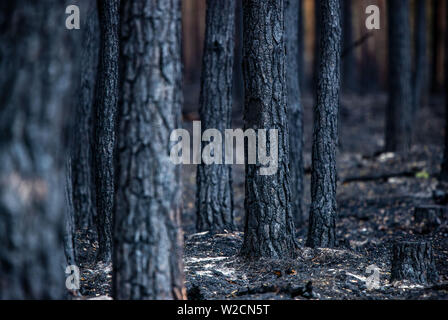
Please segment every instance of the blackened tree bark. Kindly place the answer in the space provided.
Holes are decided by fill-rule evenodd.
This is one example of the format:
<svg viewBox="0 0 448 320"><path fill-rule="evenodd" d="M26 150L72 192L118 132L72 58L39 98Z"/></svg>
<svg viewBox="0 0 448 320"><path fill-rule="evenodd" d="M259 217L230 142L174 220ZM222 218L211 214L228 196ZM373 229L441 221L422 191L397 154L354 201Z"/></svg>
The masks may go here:
<svg viewBox="0 0 448 320"><path fill-rule="evenodd" d="M440 181L448 182L448 29L445 33L445 142L444 155L440 177ZM448 3L446 6L446 18L448 18Z"/></svg>
<svg viewBox="0 0 448 320"><path fill-rule="evenodd" d="M64 190L65 140L67 121L70 117L72 93L76 88L75 80L77 45L75 45L77 33L65 29L64 23L65 1L30 1L20 0L9 3L0 20L0 100L2 105L0 113L0 299L61 299L65 297L64 272L64 223L65 199Z"/></svg>
<svg viewBox="0 0 448 320"><path fill-rule="evenodd" d="M312 201L310 211L307 246L314 247L334 247L336 243L335 224L337 206L336 201L336 153L338 137L338 130L337 126L339 102L340 74L341 32L340 5L339 0L320 0L320 8L322 28L320 60L317 95L317 105L314 109L314 121L312 155L311 194Z"/></svg>
<svg viewBox="0 0 448 320"><path fill-rule="evenodd" d="M426 0L416 0L415 15L414 19L415 23L414 39L414 51L415 59L413 79L413 113L412 115L414 119L415 112L419 109L425 95L427 79L427 48L426 41L427 43L426 34L427 30L426 23L427 25L426 16Z"/></svg>
<svg viewBox="0 0 448 320"><path fill-rule="evenodd" d="M262 257L275 258L294 257L296 245L294 238L294 226L290 202L289 150L285 63L284 16L283 1L275 0L249 0L243 2L243 23L244 27L243 62L243 67L245 87L245 106L244 113L245 127L255 129L278 129L278 169L274 175L260 175L260 165L246 165L246 190L245 205L246 215L244 240L241 252L243 256L253 259Z"/></svg>
<svg viewBox="0 0 448 320"><path fill-rule="evenodd" d="M342 61L342 89L348 92L354 92L356 89L356 80L355 71L356 63L355 59L354 50L351 49L346 51ZM353 34L352 11L352 0L342 0L342 31L343 29L342 38L342 47L344 50L351 47L353 43Z"/></svg>
<svg viewBox="0 0 448 320"><path fill-rule="evenodd" d="M122 107L120 115L118 143L118 157L116 210L115 214L113 295L117 299L183 299L186 295L183 283L182 242L182 233L180 227L180 167L173 164L170 159L170 132L180 126L182 95L181 82L182 78L181 55L181 9L179 0L168 2L161 0L123 1L121 31L123 70L123 83L121 89Z"/></svg>
<svg viewBox="0 0 448 320"><path fill-rule="evenodd" d="M112 241L111 235L112 215L114 206L115 184L115 160L116 119L118 98L118 68L119 46L118 34L119 26L119 12L120 0L105 0L98 2L99 18L101 34L99 65L96 86L94 125L95 129L94 154L97 215L96 224L98 232L98 239L99 245L98 260L108 263L111 259Z"/></svg>
<svg viewBox="0 0 448 320"><path fill-rule="evenodd" d="M200 114L202 131L209 129L218 129L224 138L225 129L231 128L232 98L232 79L234 50L235 10L235 1L207 0L206 27L202 68L200 102ZM197 193L196 197L197 207L197 227L198 231L210 230L214 232L234 229L233 199L231 166L222 164L199 164L197 172ZM222 163L224 163L224 153L223 151ZM224 150L224 142L221 149Z"/></svg>
<svg viewBox="0 0 448 320"><path fill-rule="evenodd" d="M95 94L95 88L98 65L99 49L100 40L99 35L99 25L96 1L91 1L90 6L84 27L82 43L81 74L79 99L76 110L74 126L72 134L71 157L71 176L74 226L76 230L90 228L94 226L93 220L96 214L95 188L93 168L93 157L92 153L93 143L93 109Z"/></svg>
<svg viewBox="0 0 448 320"><path fill-rule="evenodd" d="M398 0L394 1L387 1L388 7L388 18L389 64L389 99L386 114L385 147L385 151L396 151L405 152L409 150L411 143L412 111L411 67L411 53L409 11L409 0Z"/></svg>
<svg viewBox="0 0 448 320"><path fill-rule="evenodd" d="M300 64L299 59L301 54L299 50L300 39L299 30L300 30L299 23L299 6L301 2L296 0L285 0L285 29L286 57L287 67L286 71L287 87L287 97L289 124L290 158L290 177L291 199L291 209L296 225L301 225L304 220L302 209L303 193L303 178L304 174L303 165L303 113L301 99L300 74L304 71L298 68Z"/></svg>

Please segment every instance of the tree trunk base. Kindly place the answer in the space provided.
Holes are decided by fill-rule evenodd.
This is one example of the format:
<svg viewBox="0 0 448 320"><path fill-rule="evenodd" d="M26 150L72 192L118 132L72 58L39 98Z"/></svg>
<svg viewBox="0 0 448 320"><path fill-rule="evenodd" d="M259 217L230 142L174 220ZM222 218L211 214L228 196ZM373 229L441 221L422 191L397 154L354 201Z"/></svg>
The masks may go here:
<svg viewBox="0 0 448 320"><path fill-rule="evenodd" d="M393 248L391 277L391 281L400 280L407 280L414 283L423 284L434 283L438 281L439 277L436 269L432 251L432 247L431 242L414 240L408 241L398 241L394 243Z"/></svg>
<svg viewBox="0 0 448 320"><path fill-rule="evenodd" d="M424 205L418 206L414 209L414 220L420 233L426 234L435 231L448 216L448 207L437 205Z"/></svg>
<svg viewBox="0 0 448 320"><path fill-rule="evenodd" d="M437 186L435 190L433 192L433 198L436 203L440 205L447 205L448 203L448 182L440 182Z"/></svg>

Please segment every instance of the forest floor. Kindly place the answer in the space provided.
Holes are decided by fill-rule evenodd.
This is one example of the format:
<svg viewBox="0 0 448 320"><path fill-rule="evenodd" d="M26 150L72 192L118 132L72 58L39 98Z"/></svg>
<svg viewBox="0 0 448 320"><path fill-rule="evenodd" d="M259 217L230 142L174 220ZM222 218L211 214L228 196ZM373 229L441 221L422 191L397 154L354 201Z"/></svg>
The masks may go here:
<svg viewBox="0 0 448 320"><path fill-rule="evenodd" d="M414 221L414 208L419 205L436 204L434 194L439 190L446 192L447 188L441 188L437 181L442 156L444 111L442 99L434 98L418 112L413 147L409 154L382 153L384 112L387 98L382 95L361 97L345 97L341 100L340 125L340 148L338 158L338 207L337 230L338 246L334 249L313 249L305 247L307 224L298 226L296 236L299 245L298 256L295 260L246 262L237 255L243 240L244 188L244 167L237 165L233 166L236 230L221 234L195 233L195 201L196 183L194 166L183 166L183 227L185 234L185 248L184 257L186 284L189 299L448 299L448 216L439 226L428 229ZM440 278L439 283L420 285L404 282L390 282L392 241L399 238L414 238L432 241L435 262ZM106 298L110 296L111 267L87 263L81 265L81 294L86 298L99 297ZM310 200L309 176L311 142L312 100L305 97L305 162L306 172L304 213L308 212ZM94 235L84 235L77 236L78 245L82 248L87 261L94 257L96 249ZM378 271L379 287L369 290L368 281L373 274L366 271L369 266ZM242 127L241 120L234 119L234 127Z"/></svg>

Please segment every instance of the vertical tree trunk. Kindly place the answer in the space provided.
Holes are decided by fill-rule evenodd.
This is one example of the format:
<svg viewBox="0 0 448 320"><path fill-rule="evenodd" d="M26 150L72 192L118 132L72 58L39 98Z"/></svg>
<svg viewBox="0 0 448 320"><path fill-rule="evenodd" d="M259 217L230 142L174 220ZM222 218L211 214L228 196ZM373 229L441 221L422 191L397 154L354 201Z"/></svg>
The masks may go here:
<svg viewBox="0 0 448 320"><path fill-rule="evenodd" d="M414 48L415 60L413 86L413 119L415 114L415 113L420 107L423 99L426 94L427 72L427 57L426 48L427 50L426 39L426 0L417 0L415 10L415 33Z"/></svg>
<svg viewBox="0 0 448 320"><path fill-rule="evenodd" d="M303 192L303 177L304 173L303 166L303 113L301 101L300 74L304 72L299 67L299 59L301 55L299 48L300 40L299 29L299 11L300 13L299 4L302 2L295 0L285 0L285 29L286 57L287 67L286 71L287 87L287 101L289 110L288 114L289 120L290 159L290 176L291 198L291 211L297 225L301 225L304 219L302 210Z"/></svg>
<svg viewBox="0 0 448 320"><path fill-rule="evenodd" d="M122 106L119 125L116 213L115 213L113 294L116 299L181 299L185 297L182 256L182 233L180 227L180 167L173 164L170 159L170 133L180 126L180 110L182 102L181 31L181 9L179 0L168 2L160 0L123 1L121 31L123 69L123 83L121 88Z"/></svg>
<svg viewBox="0 0 448 320"><path fill-rule="evenodd" d="M99 27L97 6L95 1L91 1L86 23L83 26L83 30L81 68L81 74L79 100L76 109L74 127L72 132L71 145L71 197L73 205L73 213L74 229L78 230L90 228L94 226L93 220L96 215L95 186L94 179L92 150L93 146L93 109L95 93L95 86L98 66L99 48Z"/></svg>
<svg viewBox="0 0 448 320"><path fill-rule="evenodd" d="M225 129L231 128L232 104L232 79L234 50L235 8L235 1L207 0L206 29L203 58L201 83L200 108L201 127L203 131L210 129L218 129L224 137ZM199 164L197 171L197 227L198 231L211 230L216 232L234 229L233 197L232 186L231 166L222 164ZM224 163L224 152L221 162ZM221 149L224 150L224 143Z"/></svg>
<svg viewBox="0 0 448 320"><path fill-rule="evenodd" d="M386 115L385 151L398 151L405 152L409 150L411 145L412 107L411 72L410 28L409 17L409 0L396 0L387 2L388 6L389 52L389 98Z"/></svg>
<svg viewBox="0 0 448 320"><path fill-rule="evenodd" d="M0 111L0 299L61 299L65 297L64 272L64 181L65 135L71 108L71 101L77 67L76 62L76 33L65 29L64 14L67 3L63 1L18 1L10 2L0 25L0 100L2 105Z"/></svg>
<svg viewBox="0 0 448 320"><path fill-rule="evenodd" d="M310 213L307 246L314 247L334 247L336 242L335 227L336 212L337 208L336 201L336 153L338 137L338 130L337 125L339 101L341 37L340 5L339 0L320 0L320 7L322 27L321 46L320 58L322 62L319 69L317 96L317 105L314 109L314 121L312 155L311 195L312 199Z"/></svg>
<svg viewBox="0 0 448 320"><path fill-rule="evenodd" d="M431 67L431 93L437 93L441 90L439 81L439 77L440 67L439 63L441 52L440 47L441 49L440 41L441 43L441 26L439 18L440 10L441 12L442 2L439 0L431 0L432 8L432 34Z"/></svg>
<svg viewBox="0 0 448 320"><path fill-rule="evenodd" d="M348 92L354 92L356 89L356 82L355 71L356 63L355 59L354 50L348 50L342 62L342 88ZM342 0L342 28L343 32L342 37L343 38L342 47L344 49L348 48L352 45L353 41L353 34L352 11L352 0Z"/></svg>
<svg viewBox="0 0 448 320"><path fill-rule="evenodd" d="M95 108L95 119L94 123L95 131L94 159L95 165L96 203L97 201L97 219L96 223L98 231L99 250L98 255L98 260L108 262L111 260L112 241L111 234L112 214L114 206L115 184L114 176L115 166L115 160L116 119L118 96L118 68L119 46L118 36L119 18L119 8L120 0L104 0L98 2L100 28L101 32L101 36L99 64L96 87Z"/></svg>
<svg viewBox="0 0 448 320"><path fill-rule="evenodd" d="M445 142L444 155L440 177L440 181L448 182L448 27L445 33ZM445 7L446 11L445 15L448 22L448 3Z"/></svg>
<svg viewBox="0 0 448 320"><path fill-rule="evenodd" d="M246 165L246 192L245 205L246 215L244 241L241 251L242 255L248 258L282 258L295 256L294 227L290 204L289 147L285 68L284 11L283 0L249 0L243 2L243 23L244 27L243 66L245 89L245 108L244 113L245 127L255 129L278 129L278 169L274 175L260 175L260 165Z"/></svg>
<svg viewBox="0 0 448 320"><path fill-rule="evenodd" d="M298 62L298 67L300 71L298 77L299 75L299 86L302 92L305 92L305 61L304 63L305 57L305 24L304 5L303 0L298 0L298 22L299 26L298 33L298 49L299 53Z"/></svg>
<svg viewBox="0 0 448 320"><path fill-rule="evenodd" d="M313 93L315 93L317 89L318 85L318 75L320 64L320 60L319 62L320 57L321 35L321 27L322 23L320 19L321 19L320 8L320 0L314 0L314 24L315 22L314 29L314 52L312 82Z"/></svg>

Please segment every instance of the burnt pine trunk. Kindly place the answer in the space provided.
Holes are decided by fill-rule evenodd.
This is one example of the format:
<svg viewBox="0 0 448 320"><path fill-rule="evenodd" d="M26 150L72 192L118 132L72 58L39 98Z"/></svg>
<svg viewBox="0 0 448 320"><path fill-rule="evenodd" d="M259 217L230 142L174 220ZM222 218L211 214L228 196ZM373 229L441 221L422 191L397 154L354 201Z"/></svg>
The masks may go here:
<svg viewBox="0 0 448 320"><path fill-rule="evenodd" d="M411 59L409 9L409 0L397 0L395 1L387 1L388 7L388 21L389 61L388 65L389 71L389 99L386 112L385 151L404 152L409 151L411 144L412 110L411 65Z"/></svg>
<svg viewBox="0 0 448 320"><path fill-rule="evenodd" d="M182 255L182 234L180 224L180 167L173 164L170 159L170 133L180 127L180 116L182 100L181 33L181 9L179 0L170 2L150 0L137 1L123 1L121 26L122 56L123 62L121 94L122 104L120 115L118 141L118 152L117 189L114 236L114 261L113 294L116 299L185 299Z"/></svg>
<svg viewBox="0 0 448 320"><path fill-rule="evenodd" d="M99 25L96 1L91 1L86 23L83 27L81 70L79 94L79 100L76 108L74 126L72 133L71 156L71 177L74 226L76 230L91 228L94 226L94 218L96 214L95 188L93 166L93 156L92 152L93 144L93 109L95 94L95 88L98 65L99 49Z"/></svg>
<svg viewBox="0 0 448 320"><path fill-rule="evenodd" d="M64 272L64 214L65 210L64 177L64 161L67 121L70 117L72 94L76 87L76 56L78 47L75 43L77 33L66 29L64 23L65 1L27 1L21 0L1 5L3 15L0 19L0 98L1 105L0 113L0 299L61 299L65 297Z"/></svg>
<svg viewBox="0 0 448 320"><path fill-rule="evenodd" d="M337 174L336 169L336 153L338 137L338 119L340 76L341 31L340 6L339 0L321 0L320 5L320 20L322 24L321 46L317 93L317 104L314 109L314 120L312 154L311 193L312 202L310 210L307 246L314 247L334 247L336 243L335 224L337 206L336 199Z"/></svg>
<svg viewBox="0 0 448 320"><path fill-rule="evenodd" d="M296 245L294 238L294 226L290 203L289 150L285 63L284 14L283 1L275 0L249 0L243 2L243 24L244 28L243 61L243 67L245 87L245 103L244 114L245 128L260 129L278 129L278 169L273 175L260 175L261 164L246 165L246 188L245 205L246 215L244 239L241 254L247 258L254 259L262 257L271 258L279 258L294 257Z"/></svg>
<svg viewBox="0 0 448 320"><path fill-rule="evenodd" d="M285 0L285 31L286 53L286 59L287 67L286 71L287 87L287 97L289 124L290 158L290 177L291 199L291 210L296 225L302 225L304 219L302 210L303 194L303 178L304 174L303 165L303 113L301 99L300 75L304 70L299 69L301 53L300 53L299 16L301 2L296 0Z"/></svg>
<svg viewBox="0 0 448 320"><path fill-rule="evenodd" d="M225 129L231 128L232 98L232 82L234 50L235 10L235 1L207 0L206 25L201 81L200 110L201 127L202 131L209 129L218 129L224 138ZM201 231L210 230L214 232L220 232L224 230L233 230L234 224L233 199L231 169L231 165L225 165L223 155L221 164L199 164L197 171L197 229ZM203 142L203 147L208 143ZM221 149L224 150L224 142Z"/></svg>
<svg viewBox="0 0 448 320"><path fill-rule="evenodd" d="M448 32L444 32L446 37L445 40L445 140L444 155L440 177L440 180L443 181L448 182ZM445 15L448 22L448 4L444 7L446 7L446 11Z"/></svg>
<svg viewBox="0 0 448 320"><path fill-rule="evenodd" d="M426 34L427 30L426 23L427 25L426 16L426 0L417 0L415 10L415 15L414 19L415 23L414 39L414 51L415 59L413 79L413 115L412 113L413 118L420 107L426 94L426 85L428 77L427 76L428 72L427 55Z"/></svg>
<svg viewBox="0 0 448 320"><path fill-rule="evenodd" d="M96 223L98 234L99 250L97 259L108 263L111 259L112 241L111 235L112 215L114 206L115 184L115 160L116 119L118 98L118 68L119 46L118 34L119 26L119 0L106 0L102 1L98 1L99 17L101 34L99 64L96 86L95 101L95 114L94 125L95 129L94 154L97 215Z"/></svg>

